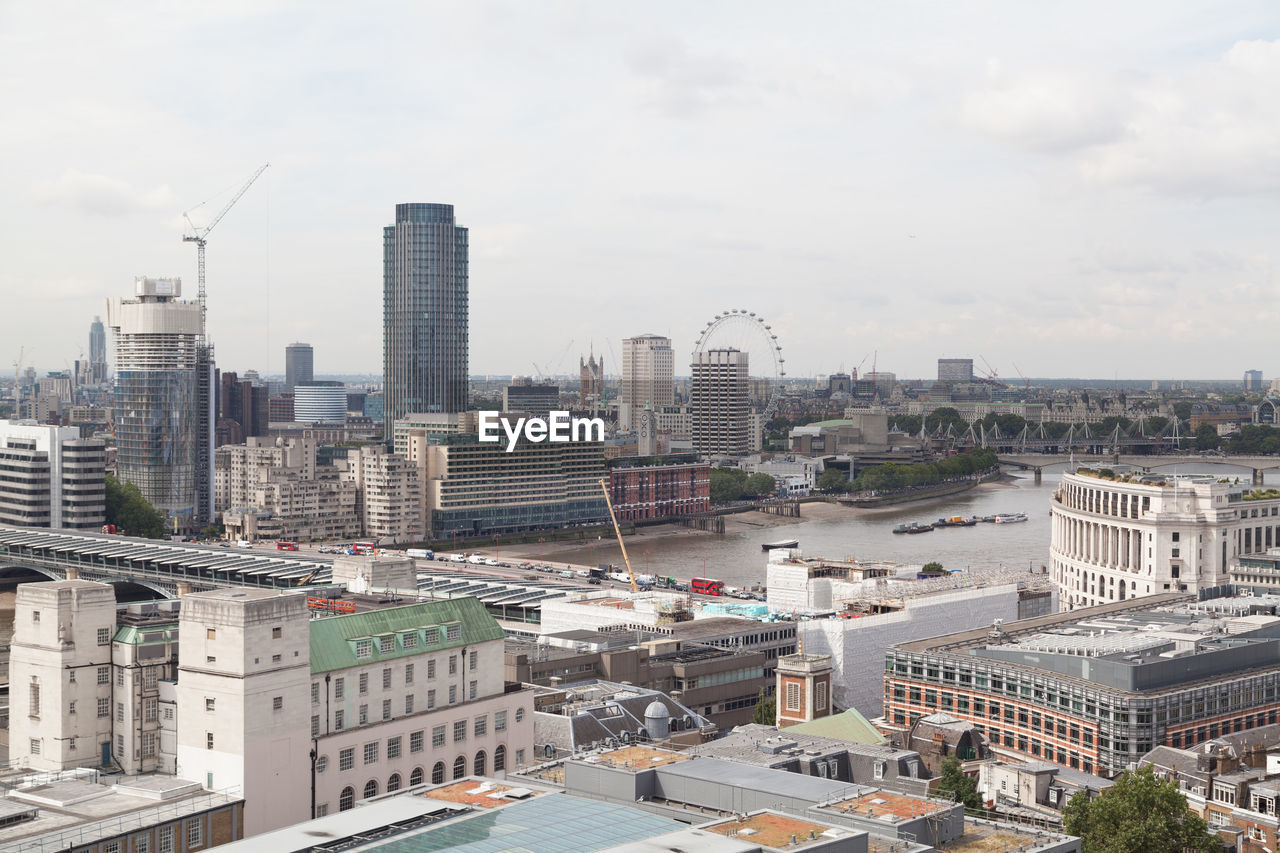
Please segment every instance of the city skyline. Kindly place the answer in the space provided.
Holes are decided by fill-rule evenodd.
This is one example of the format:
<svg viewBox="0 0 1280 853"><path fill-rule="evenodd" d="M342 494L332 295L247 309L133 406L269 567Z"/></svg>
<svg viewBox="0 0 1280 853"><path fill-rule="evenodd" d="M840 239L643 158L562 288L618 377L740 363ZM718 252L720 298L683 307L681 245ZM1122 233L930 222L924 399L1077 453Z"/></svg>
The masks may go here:
<svg viewBox="0 0 1280 853"><path fill-rule="evenodd" d="M734 6L732 32L722 31L729 7L674 8L648 7L631 15L582 3L538 11L482 5L450 9L313 10L308 7L185 9L160 21L140 5L84 10L70 21L54 7L8 7L2 14L0 78L12 81L37 64L48 72L0 91L11 129L0 150L23 167L0 178L7 199L0 230L6 293L23 295L24 312L8 312L0 329L27 364L59 370L83 347L83 326L136 275L196 277L194 251L181 243L183 209L202 225L259 161L274 165L209 238L209 333L223 369L282 373L285 343L313 340L334 373L377 373L382 348L375 227L385 227L390 206L415 198L447 200L472 231L471 373L522 373L594 344L615 376L621 339L649 331L672 338L679 374L701 323L730 306L757 311L775 324L793 377L847 370L868 352L901 377L929 377L939 356L986 357L1006 376L1096 376L1231 379L1254 367L1275 376L1241 328L1275 319L1277 197L1280 117L1268 90L1280 67L1274 6L1182 3L1048 10L1009 4L973 9L824 8L821 26L778 19L769 6ZM215 69L201 85L155 67ZM446 68L466 83L442 93L432 79ZM423 50L400 50L401 41L427 31Z"/></svg>

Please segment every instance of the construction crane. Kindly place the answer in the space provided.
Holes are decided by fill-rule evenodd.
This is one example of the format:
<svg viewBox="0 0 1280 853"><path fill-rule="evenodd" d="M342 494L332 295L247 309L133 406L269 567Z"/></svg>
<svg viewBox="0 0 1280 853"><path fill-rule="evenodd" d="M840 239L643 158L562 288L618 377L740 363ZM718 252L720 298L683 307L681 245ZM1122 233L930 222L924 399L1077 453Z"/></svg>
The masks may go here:
<svg viewBox="0 0 1280 853"><path fill-rule="evenodd" d="M1025 384L1025 389L1029 395L1031 387L1029 379L1024 375L1015 362L1013 364L1015 371L1023 380Z"/></svg>
<svg viewBox="0 0 1280 853"><path fill-rule="evenodd" d="M14 363L14 385L15 407L14 418L19 419L22 417L21 406L21 384L20 375L22 362L25 351L25 346L20 346L20 351L18 356Z"/></svg>
<svg viewBox="0 0 1280 853"><path fill-rule="evenodd" d="M611 501L606 480L602 478L599 482L603 491L609 513L627 570L632 592L638 594L638 586L625 546Z"/></svg>
<svg viewBox="0 0 1280 853"><path fill-rule="evenodd" d="M191 229L191 233L182 235L183 242L196 242L198 255L198 300L201 311L201 334L203 338L207 311L206 302L205 251L208 235L226 214L248 190L262 173L271 165L267 162L256 170L209 223L202 228L196 227L188 214L192 211L184 211L183 215ZM208 202L202 202L197 208Z"/></svg>

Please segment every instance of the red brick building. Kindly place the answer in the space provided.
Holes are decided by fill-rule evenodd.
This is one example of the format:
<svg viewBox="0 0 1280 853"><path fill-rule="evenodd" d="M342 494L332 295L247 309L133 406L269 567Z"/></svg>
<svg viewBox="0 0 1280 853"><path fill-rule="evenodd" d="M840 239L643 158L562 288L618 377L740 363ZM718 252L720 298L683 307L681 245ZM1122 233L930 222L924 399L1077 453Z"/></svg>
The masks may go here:
<svg viewBox="0 0 1280 853"><path fill-rule="evenodd" d="M665 462L646 465L627 465L611 468L609 474L610 497L619 521L643 521L676 518L710 511L710 464L690 460Z"/></svg>

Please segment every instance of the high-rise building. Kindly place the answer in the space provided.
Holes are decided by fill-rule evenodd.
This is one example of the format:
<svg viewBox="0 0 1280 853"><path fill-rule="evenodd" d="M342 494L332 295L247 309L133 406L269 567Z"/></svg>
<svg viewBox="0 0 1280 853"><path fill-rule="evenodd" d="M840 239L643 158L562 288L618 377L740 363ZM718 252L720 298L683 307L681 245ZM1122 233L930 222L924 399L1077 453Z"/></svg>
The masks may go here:
<svg viewBox="0 0 1280 853"><path fill-rule="evenodd" d="M1261 392L1263 389L1263 375L1261 370L1247 370L1244 372L1243 389L1248 392Z"/></svg>
<svg viewBox="0 0 1280 853"><path fill-rule="evenodd" d="M313 372L313 361L314 355L312 345L305 343L293 343L286 347L285 356L285 381L284 392L291 392L298 384L310 382L314 379Z"/></svg>
<svg viewBox="0 0 1280 853"><path fill-rule="evenodd" d="M553 411L559 409L559 386L548 383L538 383L528 380L518 381L503 388L503 410L507 412L521 412L545 418Z"/></svg>
<svg viewBox="0 0 1280 853"><path fill-rule="evenodd" d="M202 307L195 301L181 301L181 279L135 279L135 299L109 299L106 318L115 338L116 360L114 418L117 447L117 477L137 485L145 498L169 517L171 526L184 531L212 519L213 385L211 349L203 344ZM201 483L200 468L207 475Z"/></svg>
<svg viewBox="0 0 1280 853"><path fill-rule="evenodd" d="M954 382L967 383L973 381L973 360L961 358L942 358L937 361L938 367L937 380L941 382Z"/></svg>
<svg viewBox="0 0 1280 853"><path fill-rule="evenodd" d="M89 343L89 377L91 382L95 384L105 382L107 373L105 326L100 317L96 316L90 328Z"/></svg>
<svg viewBox="0 0 1280 853"><path fill-rule="evenodd" d="M81 438L79 428L42 425L34 422L0 420L0 523L18 526L97 530L105 521L105 441Z"/></svg>
<svg viewBox="0 0 1280 853"><path fill-rule="evenodd" d="M468 309L468 229L456 225L453 205L411 203L396 205L395 224L384 228L384 381L386 434L389 439L394 421L408 413L455 412L466 410L469 390Z"/></svg>
<svg viewBox="0 0 1280 853"><path fill-rule="evenodd" d="M670 338L649 334L623 339L621 395L619 401L619 428L625 430L634 429L636 419L647 404L655 410L674 405L674 357Z"/></svg>
<svg viewBox="0 0 1280 853"><path fill-rule="evenodd" d="M294 421L301 423L344 423L347 411L347 392L344 383L337 381L302 381L293 389L294 399Z"/></svg>
<svg viewBox="0 0 1280 853"><path fill-rule="evenodd" d="M592 351L587 360L580 359L580 386L579 397L581 407L593 409L598 408L603 402L603 358L597 362Z"/></svg>
<svg viewBox="0 0 1280 853"><path fill-rule="evenodd" d="M697 452L705 456L725 455L736 456L751 453L751 417L748 404L749 389L748 353L734 348L698 351L691 366L692 441Z"/></svg>
<svg viewBox="0 0 1280 853"><path fill-rule="evenodd" d="M247 379L240 379L235 372L225 372L220 374L217 413L217 433L220 439L215 442L216 446L241 443L249 437L266 435L268 430L268 400L267 387Z"/></svg>

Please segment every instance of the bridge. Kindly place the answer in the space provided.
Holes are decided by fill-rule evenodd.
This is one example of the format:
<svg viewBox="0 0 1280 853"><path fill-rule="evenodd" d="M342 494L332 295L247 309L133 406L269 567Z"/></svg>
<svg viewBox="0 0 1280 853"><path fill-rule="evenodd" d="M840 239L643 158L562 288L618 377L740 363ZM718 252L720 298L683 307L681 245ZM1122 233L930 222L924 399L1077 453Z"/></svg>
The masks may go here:
<svg viewBox="0 0 1280 853"><path fill-rule="evenodd" d="M1156 470L1188 465L1215 465L1251 469L1250 482L1255 485L1262 485L1264 471L1280 469L1280 457L1274 456L1241 455L1237 456L1205 456L1182 454L1127 454L1118 452L1113 448L1105 452L1074 453L1071 457L1063 458L1064 454L1036 453L1002 454L998 456L998 463L1004 466L1034 471L1036 482L1040 482L1044 468L1071 462L1088 467L1104 467L1112 465L1123 465L1142 470L1149 473Z"/></svg>
<svg viewBox="0 0 1280 853"><path fill-rule="evenodd" d="M288 552L266 553L212 546L151 540L81 531L0 526L0 585L46 579L56 580L74 576L118 585L134 584L161 596L176 599L180 585L195 590L249 586L283 589L330 583L332 576L332 560Z"/></svg>

